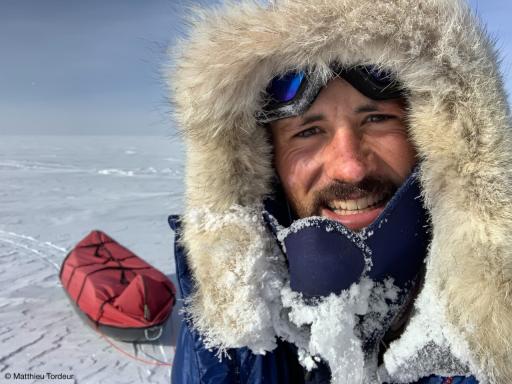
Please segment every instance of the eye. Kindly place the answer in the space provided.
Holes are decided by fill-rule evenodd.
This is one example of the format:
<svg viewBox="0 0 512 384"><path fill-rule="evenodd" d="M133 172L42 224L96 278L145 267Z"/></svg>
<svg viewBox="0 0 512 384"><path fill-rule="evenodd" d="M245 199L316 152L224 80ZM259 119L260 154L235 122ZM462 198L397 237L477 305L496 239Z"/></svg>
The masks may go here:
<svg viewBox="0 0 512 384"><path fill-rule="evenodd" d="M363 121L366 123L378 123L387 121L395 118L396 117L392 115L380 114L373 114L368 116L367 116L365 120Z"/></svg>
<svg viewBox="0 0 512 384"><path fill-rule="evenodd" d="M320 128L315 126L316 127L311 127L301 131L298 133L294 135L294 137L303 138L307 138L320 133L321 132Z"/></svg>

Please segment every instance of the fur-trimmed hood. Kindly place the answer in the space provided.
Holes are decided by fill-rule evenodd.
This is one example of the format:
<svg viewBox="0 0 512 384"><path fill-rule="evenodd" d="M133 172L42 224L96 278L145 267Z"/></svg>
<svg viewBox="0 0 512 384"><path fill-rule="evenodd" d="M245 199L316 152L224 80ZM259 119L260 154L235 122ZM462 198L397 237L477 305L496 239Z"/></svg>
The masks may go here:
<svg viewBox="0 0 512 384"><path fill-rule="evenodd" d="M365 64L378 65L393 72L409 92L410 135L419 152L421 180L425 201L431 216L433 228L424 287L416 302L416 311L404 334L385 355L386 369L394 380L405 382L414 378L415 371L408 371L414 358L407 351L425 350L439 344L483 382L512 383L512 149L510 116L498 69L495 49L464 2L456 0L283 0L265 7L255 2L231 2L220 8L194 12L190 36L176 48L175 67L169 79L175 103L175 114L187 145L186 198L183 239L198 290L188 305L190 316L208 346L225 347L249 346L255 352L263 353L275 347L275 336L287 337L294 332L279 316L284 305L280 292L287 287L287 272L274 240L261 219L262 201L270 192L273 176L271 146L264 131L255 121L254 113L262 107L265 87L273 77L293 69L314 68L325 74L333 61L346 65ZM293 338L300 347L307 344L308 335L295 334ZM426 374L450 369L424 366Z"/></svg>

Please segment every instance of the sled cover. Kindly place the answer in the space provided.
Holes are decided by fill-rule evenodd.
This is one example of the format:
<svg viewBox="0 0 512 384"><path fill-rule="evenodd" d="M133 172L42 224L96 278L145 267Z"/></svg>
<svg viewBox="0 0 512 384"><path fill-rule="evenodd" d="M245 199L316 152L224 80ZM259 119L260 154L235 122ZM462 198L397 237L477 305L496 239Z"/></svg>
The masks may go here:
<svg viewBox="0 0 512 384"><path fill-rule="evenodd" d="M166 321L175 302L175 288L171 281L162 273L108 236L103 232L95 230L85 237L68 255L61 266L60 277L63 286L72 300L87 317L98 326L106 326L118 328L150 328L161 324Z"/></svg>

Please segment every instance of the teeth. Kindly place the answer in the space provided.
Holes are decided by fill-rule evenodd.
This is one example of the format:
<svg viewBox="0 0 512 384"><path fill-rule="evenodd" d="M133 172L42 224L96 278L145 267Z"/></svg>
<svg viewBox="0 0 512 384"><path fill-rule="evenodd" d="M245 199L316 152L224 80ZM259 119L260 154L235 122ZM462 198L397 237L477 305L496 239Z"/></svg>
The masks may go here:
<svg viewBox="0 0 512 384"><path fill-rule="evenodd" d="M346 215L355 214L359 211L363 210L374 205L379 202L382 201L385 196L384 192L375 194L368 195L358 199L332 201L330 204L331 209L332 209L338 213Z"/></svg>

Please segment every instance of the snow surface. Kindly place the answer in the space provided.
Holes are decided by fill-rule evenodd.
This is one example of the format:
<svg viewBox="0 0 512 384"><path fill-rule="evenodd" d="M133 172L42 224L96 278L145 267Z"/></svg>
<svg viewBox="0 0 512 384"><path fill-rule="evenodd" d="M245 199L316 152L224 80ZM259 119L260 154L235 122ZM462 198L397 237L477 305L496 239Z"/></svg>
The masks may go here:
<svg viewBox="0 0 512 384"><path fill-rule="evenodd" d="M174 281L175 269L172 250L173 234L167 223L167 215L182 212L183 176L183 155L181 142L174 138L151 137L65 136L1 136L0 151L0 263L0 382L17 382L21 380L6 380L6 374L44 374L48 373L74 375L74 379L42 381L64 383L170 383L171 366L146 364L128 357L116 349L82 321L74 311L58 280L58 269L67 252L93 229L101 229L159 269ZM116 346L140 359L170 363L173 357L179 308L175 308L158 344L138 344L115 342ZM37 380L22 380L30 384Z"/></svg>

